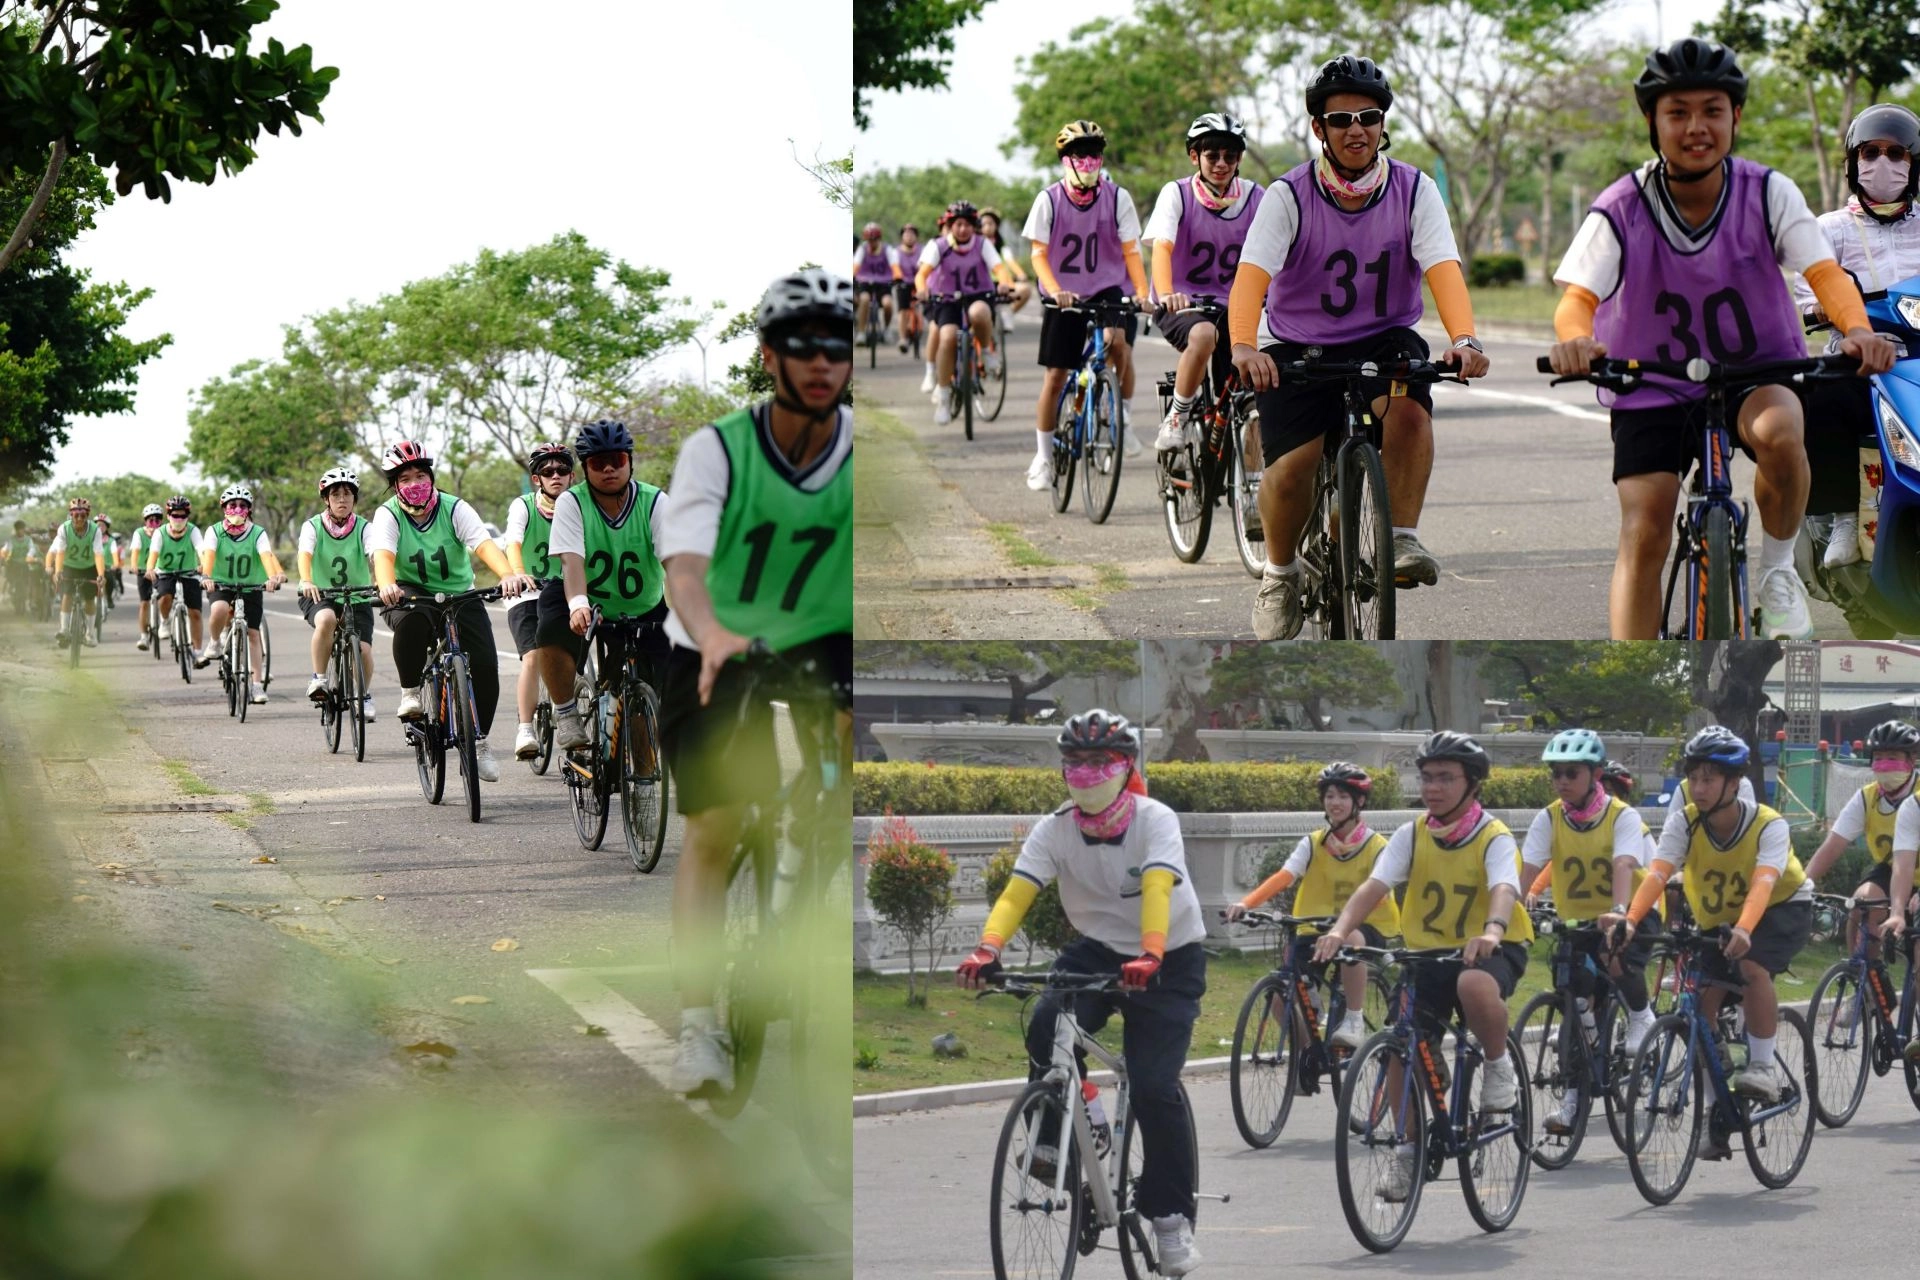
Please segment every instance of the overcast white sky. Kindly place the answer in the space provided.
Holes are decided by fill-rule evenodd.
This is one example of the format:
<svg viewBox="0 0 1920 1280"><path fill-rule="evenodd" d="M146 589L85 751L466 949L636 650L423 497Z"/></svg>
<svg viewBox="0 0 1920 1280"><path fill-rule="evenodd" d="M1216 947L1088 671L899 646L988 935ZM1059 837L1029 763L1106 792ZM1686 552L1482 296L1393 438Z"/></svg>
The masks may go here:
<svg viewBox="0 0 1920 1280"><path fill-rule="evenodd" d="M953 162L1014 177L1028 171L1000 154L999 146L1013 131L1017 105L1011 89L1018 58L1050 40L1062 42L1075 27L1098 18L1124 18L1138 7L1133 0L991 0L980 17L960 30L950 68L948 89L875 94L870 108L871 126L856 143L856 164L861 168L887 169ZM1639 34L1651 46L1659 29L1667 40L1677 39L1718 12L1718 0L1619 0L1603 18L1609 31Z"/></svg>
<svg viewBox="0 0 1920 1280"><path fill-rule="evenodd" d="M208 187L176 182L171 205L132 196L119 200L68 256L76 266L156 292L127 326L134 338L171 331L175 343L142 370L135 413L79 422L55 466L56 480L137 471L169 479L185 440L190 393L245 360L279 355L282 324L356 300L366 302L491 249L521 249L573 228L617 258L670 270L674 293L737 310L756 300L770 279L804 260L836 264L846 257L850 223L792 158L844 155L851 143L851 0L706 0L696 5L589 0L553 7L433 0L287 0L263 30L289 46L311 44L316 62L342 71L322 109L327 121L300 138L263 136L255 164ZM700 353L693 348L662 361L662 375L700 376ZM730 353L709 349L709 376L722 377Z"/></svg>

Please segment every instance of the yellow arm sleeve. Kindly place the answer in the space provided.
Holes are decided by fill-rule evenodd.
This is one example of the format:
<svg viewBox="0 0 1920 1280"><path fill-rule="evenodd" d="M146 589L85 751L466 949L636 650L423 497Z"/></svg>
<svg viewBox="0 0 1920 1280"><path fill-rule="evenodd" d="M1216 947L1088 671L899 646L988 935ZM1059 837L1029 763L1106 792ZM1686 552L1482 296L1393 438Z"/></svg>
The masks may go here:
<svg viewBox="0 0 1920 1280"><path fill-rule="evenodd" d="M1675 868L1674 864L1657 858L1652 861L1646 877L1637 891L1627 913L1628 919L1637 926L1660 899Z"/></svg>
<svg viewBox="0 0 1920 1280"><path fill-rule="evenodd" d="M1549 888L1552 882L1553 874L1552 862L1550 860L1543 868L1528 891L1528 895L1537 895Z"/></svg>
<svg viewBox="0 0 1920 1280"><path fill-rule="evenodd" d="M1128 274L1133 287L1133 295L1136 300L1144 300L1148 295L1148 282L1140 251L1139 240L1123 242L1122 251Z"/></svg>
<svg viewBox="0 0 1920 1280"><path fill-rule="evenodd" d="M1271 282L1271 275L1258 267L1242 262L1237 269L1229 297L1228 320L1231 345L1257 346L1259 319Z"/></svg>
<svg viewBox="0 0 1920 1280"><path fill-rule="evenodd" d="M1023 282L1030 278L1015 258L1009 256L1002 259L1010 269L1016 281Z"/></svg>
<svg viewBox="0 0 1920 1280"><path fill-rule="evenodd" d="M1780 872L1776 867L1758 867L1755 871L1739 917L1735 925L1750 934L1757 925L1768 906L1772 890L1779 878Z"/></svg>
<svg viewBox="0 0 1920 1280"><path fill-rule="evenodd" d="M1172 266L1173 244L1164 239L1154 241L1153 246L1152 278L1155 293L1163 300L1175 292Z"/></svg>
<svg viewBox="0 0 1920 1280"><path fill-rule="evenodd" d="M1474 323L1471 302L1463 272L1458 261L1446 261L1436 265L1425 273L1426 282L1433 295L1442 324L1451 338L1474 334Z"/></svg>
<svg viewBox="0 0 1920 1280"><path fill-rule="evenodd" d="M926 283L934 268L931 264L922 263L916 271L914 285L916 293L923 293L926 287Z"/></svg>
<svg viewBox="0 0 1920 1280"><path fill-rule="evenodd" d="M1141 922L1142 952L1158 956L1164 956L1171 909L1171 897L1176 881L1174 871L1163 867L1156 867L1146 871L1142 877Z"/></svg>
<svg viewBox="0 0 1920 1280"><path fill-rule="evenodd" d="M1240 905L1249 909L1257 907L1289 888L1295 881L1293 874L1283 867L1249 893L1241 900Z"/></svg>
<svg viewBox="0 0 1920 1280"><path fill-rule="evenodd" d="M1871 328L1862 297L1852 278L1834 259L1811 265L1803 274L1826 314L1843 335L1855 328Z"/></svg>
<svg viewBox="0 0 1920 1280"><path fill-rule="evenodd" d="M203 576L211 578L215 556L214 550L206 550L201 553L200 564L200 571Z"/></svg>
<svg viewBox="0 0 1920 1280"><path fill-rule="evenodd" d="M261 555L262 564L269 572L270 576L285 578L283 567L273 552L267 551Z"/></svg>
<svg viewBox="0 0 1920 1280"><path fill-rule="evenodd" d="M1002 949L1017 930L1036 897L1041 887L1027 877L1016 875L1011 877L996 903L983 930L982 941Z"/></svg>
<svg viewBox="0 0 1920 1280"><path fill-rule="evenodd" d="M1567 341L1577 337L1592 336L1594 317L1599 301L1598 296L1581 286L1569 284L1555 309L1554 326L1557 340Z"/></svg>
<svg viewBox="0 0 1920 1280"><path fill-rule="evenodd" d="M1055 294L1061 292L1058 282L1048 263L1048 245L1042 242L1032 242L1031 257L1035 274L1048 294Z"/></svg>

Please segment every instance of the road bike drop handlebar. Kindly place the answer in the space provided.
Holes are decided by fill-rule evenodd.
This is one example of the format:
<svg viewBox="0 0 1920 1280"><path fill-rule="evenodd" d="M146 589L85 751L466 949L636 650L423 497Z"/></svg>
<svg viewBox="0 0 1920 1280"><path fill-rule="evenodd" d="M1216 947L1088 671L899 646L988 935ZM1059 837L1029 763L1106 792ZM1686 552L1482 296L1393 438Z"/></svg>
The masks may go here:
<svg viewBox="0 0 1920 1280"><path fill-rule="evenodd" d="M933 303L958 303L964 305L976 301L1005 301L1011 298L1011 290L1004 286L997 286L993 290L983 291L936 294L927 294L926 301Z"/></svg>
<svg viewBox="0 0 1920 1280"><path fill-rule="evenodd" d="M1842 352L1812 357L1751 364L1717 364L1698 357L1683 362L1602 357L1592 360L1590 373L1556 376L1550 385L1581 381L1624 393L1641 387L1647 375L1660 375L1709 388L1744 389L1769 383L1823 381L1857 374L1858 359ZM1539 373L1554 374L1550 358L1543 355L1535 361Z"/></svg>
<svg viewBox="0 0 1920 1280"><path fill-rule="evenodd" d="M1297 929L1304 927L1317 928L1323 930L1330 929L1337 921L1337 916L1322 916L1302 917L1256 909L1248 909L1236 922L1249 927L1273 927ZM1221 919L1226 920L1226 914L1223 910L1220 914Z"/></svg>
<svg viewBox="0 0 1920 1280"><path fill-rule="evenodd" d="M392 607L397 608L419 607L430 604L441 607L460 604L473 599L488 603L503 599L502 587L497 586L473 589L457 593L438 592L408 596Z"/></svg>

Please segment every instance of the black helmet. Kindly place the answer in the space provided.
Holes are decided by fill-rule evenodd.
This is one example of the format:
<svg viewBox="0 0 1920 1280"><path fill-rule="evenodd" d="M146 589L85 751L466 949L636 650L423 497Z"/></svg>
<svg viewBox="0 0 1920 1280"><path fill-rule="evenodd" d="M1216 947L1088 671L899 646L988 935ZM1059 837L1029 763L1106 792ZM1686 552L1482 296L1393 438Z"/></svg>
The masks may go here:
<svg viewBox="0 0 1920 1280"><path fill-rule="evenodd" d="M185 495L176 494L169 497L165 503L165 507L168 514L191 515L192 503Z"/></svg>
<svg viewBox="0 0 1920 1280"><path fill-rule="evenodd" d="M1718 724L1703 727L1686 742L1682 754L1682 772L1698 763L1712 763L1730 771L1743 772L1749 764L1751 752L1746 742L1731 730Z"/></svg>
<svg viewBox="0 0 1920 1280"><path fill-rule="evenodd" d="M1415 759L1416 769L1432 761L1452 760L1462 764L1469 782L1483 781L1489 776L1491 765L1489 754L1471 737L1457 732L1441 730L1431 734L1422 745Z"/></svg>
<svg viewBox="0 0 1920 1280"><path fill-rule="evenodd" d="M1352 55L1341 55L1324 63L1306 89L1305 102L1309 116L1319 117L1328 99L1338 93L1356 93L1371 97L1383 110L1391 107L1393 95L1383 71L1371 59Z"/></svg>
<svg viewBox="0 0 1920 1280"><path fill-rule="evenodd" d="M1635 780L1633 773L1623 763L1609 758L1601 768L1599 779L1603 787L1618 794L1631 791Z"/></svg>
<svg viewBox="0 0 1920 1280"><path fill-rule="evenodd" d="M1138 758L1141 738L1126 717L1099 709L1093 709L1070 718L1063 727L1057 741L1061 751L1084 751L1107 750L1119 752Z"/></svg>
<svg viewBox="0 0 1920 1280"><path fill-rule="evenodd" d="M976 230L980 228L981 215L977 207L970 201L963 199L955 199L945 210L946 218L949 223L960 221L970 222Z"/></svg>
<svg viewBox="0 0 1920 1280"><path fill-rule="evenodd" d="M575 441L574 451L582 461L594 455L615 452L631 452L635 443L625 423L609 419L600 419L581 427Z"/></svg>
<svg viewBox="0 0 1920 1280"><path fill-rule="evenodd" d="M1318 776L1315 790L1322 796L1328 787L1338 785L1345 789L1358 801L1363 801L1370 796L1371 778L1364 768L1350 762L1336 761L1325 766Z"/></svg>
<svg viewBox="0 0 1920 1280"><path fill-rule="evenodd" d="M1748 82L1733 53L1726 46L1696 37L1687 37L1648 54L1645 69L1633 86L1636 100L1643 115L1652 115L1657 98L1666 93L1689 90L1716 89L1726 91L1734 107L1742 107L1746 99Z"/></svg>
<svg viewBox="0 0 1920 1280"><path fill-rule="evenodd" d="M1878 750L1896 750L1912 753L1920 750L1920 730L1909 724L1898 720L1890 720L1874 726L1865 739L1865 750L1869 753Z"/></svg>

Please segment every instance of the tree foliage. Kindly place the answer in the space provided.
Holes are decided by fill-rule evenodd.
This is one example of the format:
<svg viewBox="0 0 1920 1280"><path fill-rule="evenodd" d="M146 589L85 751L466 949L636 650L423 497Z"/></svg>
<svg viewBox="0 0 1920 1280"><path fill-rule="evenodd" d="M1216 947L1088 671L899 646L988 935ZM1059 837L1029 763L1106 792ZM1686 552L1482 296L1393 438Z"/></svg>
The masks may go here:
<svg viewBox="0 0 1920 1280"><path fill-rule="evenodd" d="M1025 723L1031 714L1030 700L1065 677L1126 676L1139 675L1138 645L1124 641L1057 641L1009 640L1005 641L893 641L862 644L856 652L856 668L869 672L924 664L963 676L989 679L1009 685L1009 724Z"/></svg>
<svg viewBox="0 0 1920 1280"><path fill-rule="evenodd" d="M1315 731L1332 729L1331 712L1335 705L1366 707L1386 706L1398 699L1395 667L1372 645L1357 642L1336 644L1263 643L1241 646L1212 667L1212 687L1217 696L1261 705L1271 716L1286 708L1298 708Z"/></svg>
<svg viewBox="0 0 1920 1280"><path fill-rule="evenodd" d="M1020 228L1040 186L1034 181L1011 180L965 166L951 163L934 166L872 171L861 176L853 186L853 223L857 226L873 220L885 228L889 242L896 239L899 226L910 222L922 229L922 244L931 238L939 214L954 200L965 198L982 208L996 208L1002 215L1002 235L1008 242L1007 252L1013 252ZM903 273L911 277L913 264L901 263Z"/></svg>
<svg viewBox="0 0 1920 1280"><path fill-rule="evenodd" d="M988 0L856 0L854 7L853 63L854 81L853 111L856 125L863 130L869 126L867 111L871 91L943 87L946 83L947 59L954 49L953 31L979 15Z"/></svg>
<svg viewBox="0 0 1920 1280"><path fill-rule="evenodd" d="M1480 659L1480 672L1490 695L1523 701L1536 708L1539 728L1581 727L1659 735L1678 733L1691 705L1689 653L1684 646L1652 641L1475 641L1460 644L1461 655Z"/></svg>
<svg viewBox="0 0 1920 1280"><path fill-rule="evenodd" d="M189 434L185 452L176 463L193 463L210 479L246 482L254 492L256 520L273 534L283 538L302 519L319 509L318 477L345 459L353 442L345 423L328 411L325 389L304 371L279 361L255 361L235 367L226 378L212 379L197 392L189 411ZM380 486L373 476L362 478L362 496L371 496Z"/></svg>
<svg viewBox="0 0 1920 1280"><path fill-rule="evenodd" d="M142 509L149 503L162 503L175 492L184 492L194 503L197 517L213 510L214 490L189 487L184 491L165 482L140 473L124 473L40 486L29 495L14 517L25 520L31 529L41 530L65 517L69 500L76 496L88 497L94 514L110 516L115 532L125 540L138 525Z"/></svg>

